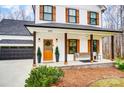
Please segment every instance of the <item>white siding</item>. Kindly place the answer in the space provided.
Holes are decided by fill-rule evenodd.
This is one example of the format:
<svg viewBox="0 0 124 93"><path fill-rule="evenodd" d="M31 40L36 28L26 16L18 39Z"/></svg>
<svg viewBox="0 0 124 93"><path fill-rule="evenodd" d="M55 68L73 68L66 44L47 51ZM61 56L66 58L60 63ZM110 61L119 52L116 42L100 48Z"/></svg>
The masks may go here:
<svg viewBox="0 0 124 93"><path fill-rule="evenodd" d="M64 7L56 6L56 19L58 23L65 23L65 8Z"/></svg>
<svg viewBox="0 0 124 93"><path fill-rule="evenodd" d="M87 22L87 11L92 11L100 13L99 14L99 26L101 26L101 11L99 7L95 5L80 5L76 6L70 5L65 5L67 6L61 5L62 6L57 5L56 8L56 22L59 23L66 23L65 20L65 9L66 7L71 8L79 9L79 13L80 23L78 24L83 25L88 25ZM39 23L50 23L54 21L47 21L39 20L39 6L36 6L35 22L36 24Z"/></svg>
<svg viewBox="0 0 124 93"><path fill-rule="evenodd" d="M60 34L50 33L37 33L36 38L37 36L36 41L37 39L36 44L36 49L38 49L38 45L41 49L42 53L42 62L43 60L43 40L46 39L53 39L53 60L55 63L55 56L54 52L55 54L55 49L58 44L58 46L60 54L60 61L64 61L64 34ZM38 38L40 38L40 41L38 41ZM56 39L58 39L58 42L56 42Z"/></svg>
<svg viewBox="0 0 124 93"><path fill-rule="evenodd" d="M36 40L37 40L36 45L36 49L38 49L38 45L41 49L42 53L42 63L43 61L43 39L53 39L53 62L55 62L55 55L54 52L55 54L55 49L58 44L60 55L60 61L64 62L65 56L64 57L65 52L64 54L65 49L64 40L64 34L62 33L57 34L59 33L37 33L36 38L37 36ZM87 37L84 35L69 34L67 35L68 39L80 39L80 52L88 52L88 37ZM73 54L68 54L68 61L73 61L74 57ZM100 54L102 57L102 39L98 38L100 39L96 39L101 41L99 41L100 43ZM56 42L56 39L58 39L58 42ZM38 38L40 38L40 42L38 39Z"/></svg>

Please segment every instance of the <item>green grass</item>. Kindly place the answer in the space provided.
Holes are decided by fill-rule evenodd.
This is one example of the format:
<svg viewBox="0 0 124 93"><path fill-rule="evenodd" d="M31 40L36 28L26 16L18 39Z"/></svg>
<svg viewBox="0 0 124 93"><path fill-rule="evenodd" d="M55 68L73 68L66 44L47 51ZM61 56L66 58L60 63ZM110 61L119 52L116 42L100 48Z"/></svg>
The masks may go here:
<svg viewBox="0 0 124 93"><path fill-rule="evenodd" d="M105 79L99 80L91 84L90 87L124 87L124 78L112 78L110 79Z"/></svg>

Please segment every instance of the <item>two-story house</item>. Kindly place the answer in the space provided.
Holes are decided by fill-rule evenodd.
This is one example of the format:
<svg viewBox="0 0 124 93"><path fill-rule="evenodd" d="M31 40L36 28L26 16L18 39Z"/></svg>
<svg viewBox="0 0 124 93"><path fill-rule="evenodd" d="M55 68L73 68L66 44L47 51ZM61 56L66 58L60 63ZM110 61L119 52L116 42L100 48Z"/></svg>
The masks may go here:
<svg viewBox="0 0 124 93"><path fill-rule="evenodd" d="M59 57L59 61L66 63L69 61L74 61L75 59L75 53L84 53L84 58L85 57L89 55L85 55L85 54L89 54L91 63L92 61L96 59L96 56L100 56L101 61L103 59L102 52L102 38L106 36L111 36L111 45L112 43L111 50L112 48L111 58L113 61L114 57L114 45L113 40L114 42L114 35L122 32L120 31L113 31L115 30L101 28L102 22L102 13L105 11L106 7L102 5L58 5L54 6L50 5L39 5L35 6L35 24L27 25L25 25L28 30L32 33L33 33L34 41L34 64L36 64L37 60L37 53L38 47L40 47L42 54L42 62L55 62L55 50L58 45L58 47L60 56Z"/></svg>

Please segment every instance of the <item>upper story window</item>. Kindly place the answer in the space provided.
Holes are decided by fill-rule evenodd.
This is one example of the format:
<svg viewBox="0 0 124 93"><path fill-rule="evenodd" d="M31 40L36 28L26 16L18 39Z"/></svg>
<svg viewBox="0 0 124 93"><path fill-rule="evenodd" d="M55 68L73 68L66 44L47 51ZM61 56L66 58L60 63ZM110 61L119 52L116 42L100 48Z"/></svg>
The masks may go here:
<svg viewBox="0 0 124 93"><path fill-rule="evenodd" d="M68 18L69 18L69 22L72 23L76 23L76 19L77 17L76 13L76 9L69 9Z"/></svg>
<svg viewBox="0 0 124 93"><path fill-rule="evenodd" d="M92 25L96 25L97 23L97 19L96 14L97 16L96 12L91 12L90 19L90 24Z"/></svg>
<svg viewBox="0 0 124 93"><path fill-rule="evenodd" d="M88 20L87 18L88 24L93 25L99 25L99 14L96 12L88 12Z"/></svg>
<svg viewBox="0 0 124 93"><path fill-rule="evenodd" d="M69 23L79 23L79 10L77 9L66 8L66 14L65 12L66 16L66 22Z"/></svg>
<svg viewBox="0 0 124 93"><path fill-rule="evenodd" d="M49 21L56 21L56 6L46 5L40 5L39 18L40 20Z"/></svg>
<svg viewBox="0 0 124 93"><path fill-rule="evenodd" d="M54 20L53 19L53 7L48 5L44 5L43 8L43 20L50 21Z"/></svg>

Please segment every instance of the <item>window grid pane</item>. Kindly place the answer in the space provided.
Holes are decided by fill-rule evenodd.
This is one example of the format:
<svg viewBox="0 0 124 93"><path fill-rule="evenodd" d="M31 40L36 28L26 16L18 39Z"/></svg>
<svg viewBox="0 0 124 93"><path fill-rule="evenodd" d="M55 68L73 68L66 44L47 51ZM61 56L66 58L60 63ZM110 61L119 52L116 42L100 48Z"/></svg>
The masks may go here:
<svg viewBox="0 0 124 93"><path fill-rule="evenodd" d="M76 53L77 51L77 40L69 40L69 53L72 54Z"/></svg>
<svg viewBox="0 0 124 93"><path fill-rule="evenodd" d="M96 13L95 12L91 12L91 18L96 18Z"/></svg>
<svg viewBox="0 0 124 93"><path fill-rule="evenodd" d="M69 15L76 16L76 10L70 9L69 10Z"/></svg>
<svg viewBox="0 0 124 93"><path fill-rule="evenodd" d="M95 18L91 18L90 21L90 22L92 25L96 25L96 19Z"/></svg>
<svg viewBox="0 0 124 93"><path fill-rule="evenodd" d="M44 6L44 12L48 13L52 13L52 6Z"/></svg>
<svg viewBox="0 0 124 93"><path fill-rule="evenodd" d="M69 17L69 22L74 23L76 23L76 17L70 16Z"/></svg>
<svg viewBox="0 0 124 93"><path fill-rule="evenodd" d="M52 15L47 13L44 13L44 20L52 20Z"/></svg>

